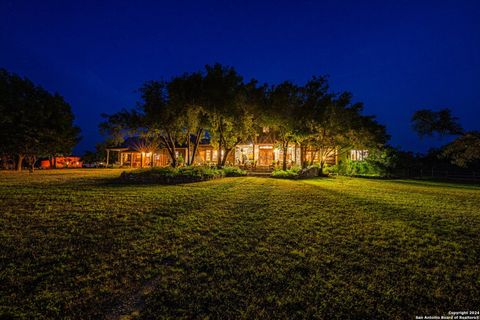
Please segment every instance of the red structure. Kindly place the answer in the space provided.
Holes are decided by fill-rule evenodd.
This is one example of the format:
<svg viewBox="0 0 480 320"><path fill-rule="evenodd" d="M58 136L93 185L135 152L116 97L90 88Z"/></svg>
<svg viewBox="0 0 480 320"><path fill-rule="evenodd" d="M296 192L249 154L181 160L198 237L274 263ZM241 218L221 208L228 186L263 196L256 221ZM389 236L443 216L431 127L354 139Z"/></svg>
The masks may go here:
<svg viewBox="0 0 480 320"><path fill-rule="evenodd" d="M53 164L56 160L56 167L59 168L82 168L82 162L78 156L71 156L65 157L61 156L63 157L54 157L56 158L51 160ZM51 168L50 160L41 160L40 164L40 168L45 169Z"/></svg>

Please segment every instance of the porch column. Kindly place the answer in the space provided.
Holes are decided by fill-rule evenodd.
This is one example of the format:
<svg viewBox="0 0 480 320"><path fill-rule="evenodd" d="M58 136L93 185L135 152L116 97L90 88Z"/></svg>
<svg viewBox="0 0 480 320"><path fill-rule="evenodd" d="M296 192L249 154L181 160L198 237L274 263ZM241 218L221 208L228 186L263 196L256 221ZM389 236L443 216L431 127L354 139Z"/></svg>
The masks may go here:
<svg viewBox="0 0 480 320"><path fill-rule="evenodd" d="M120 160L120 166L124 165L123 164L123 159L124 155L123 152L119 152Z"/></svg>
<svg viewBox="0 0 480 320"><path fill-rule="evenodd" d="M133 153L130 153L130 166L132 169L133 165Z"/></svg>
<svg viewBox="0 0 480 320"><path fill-rule="evenodd" d="M255 149L256 145L254 143L253 145L253 163L255 166Z"/></svg>
<svg viewBox="0 0 480 320"><path fill-rule="evenodd" d="M108 168L109 162L109 151L111 150L107 149L106 152L107 150L106 161L106 165Z"/></svg>

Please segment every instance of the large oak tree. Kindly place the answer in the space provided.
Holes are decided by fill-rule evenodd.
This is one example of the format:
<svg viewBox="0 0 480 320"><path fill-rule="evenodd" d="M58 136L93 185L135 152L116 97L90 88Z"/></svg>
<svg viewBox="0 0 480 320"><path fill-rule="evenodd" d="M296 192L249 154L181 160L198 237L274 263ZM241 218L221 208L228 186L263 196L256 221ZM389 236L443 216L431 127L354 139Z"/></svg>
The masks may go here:
<svg viewBox="0 0 480 320"><path fill-rule="evenodd" d="M52 94L41 87L36 85L26 78L20 77L1 68L0 73L0 150L4 164L9 160L15 160L15 166L17 170L21 170L26 159L32 170L37 157L49 156L53 158L58 155L71 153L73 148L80 139L80 129L74 125L74 116L68 103L58 94Z"/></svg>

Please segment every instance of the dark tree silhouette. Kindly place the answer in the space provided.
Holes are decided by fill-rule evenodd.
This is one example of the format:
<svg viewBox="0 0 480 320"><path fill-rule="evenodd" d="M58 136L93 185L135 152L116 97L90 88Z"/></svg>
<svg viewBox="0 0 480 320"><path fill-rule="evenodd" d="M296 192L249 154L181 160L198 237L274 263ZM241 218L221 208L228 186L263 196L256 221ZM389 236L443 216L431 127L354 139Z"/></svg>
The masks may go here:
<svg viewBox="0 0 480 320"><path fill-rule="evenodd" d="M60 154L69 154L80 139L80 129L74 125L74 116L68 103L58 94L52 94L25 78L20 77L1 68L0 73L0 112L1 116L0 125L0 139L1 143L0 152L3 158L15 159L17 170L21 170L25 160L33 170L36 159L40 156L54 156Z"/></svg>
<svg viewBox="0 0 480 320"><path fill-rule="evenodd" d="M434 111L427 109L422 109L415 112L412 117L412 122L414 131L421 137L428 136L433 136L434 134L438 134L442 136L447 135L458 135L463 133L463 129L459 123L457 118L453 116L450 109L446 108L439 111Z"/></svg>

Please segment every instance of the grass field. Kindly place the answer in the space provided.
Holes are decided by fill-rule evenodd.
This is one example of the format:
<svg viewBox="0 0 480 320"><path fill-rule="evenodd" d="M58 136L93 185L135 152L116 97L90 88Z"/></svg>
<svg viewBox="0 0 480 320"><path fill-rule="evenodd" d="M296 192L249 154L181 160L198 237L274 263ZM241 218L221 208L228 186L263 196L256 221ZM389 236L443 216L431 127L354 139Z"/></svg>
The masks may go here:
<svg viewBox="0 0 480 320"><path fill-rule="evenodd" d="M116 170L59 170L30 173L0 172L0 316L30 319L69 318L73 319L156 318L264 318L286 319L305 318L385 318L414 319L415 315L440 315L459 310L478 310L480 305L480 187L474 186L401 180L391 181L343 178L296 181L249 177L225 179L186 185L168 186L117 185L113 180L121 172Z"/></svg>

